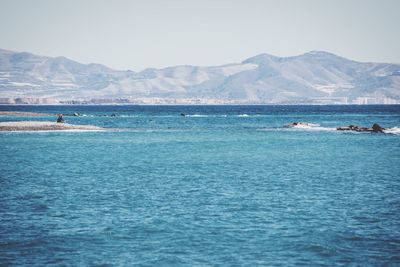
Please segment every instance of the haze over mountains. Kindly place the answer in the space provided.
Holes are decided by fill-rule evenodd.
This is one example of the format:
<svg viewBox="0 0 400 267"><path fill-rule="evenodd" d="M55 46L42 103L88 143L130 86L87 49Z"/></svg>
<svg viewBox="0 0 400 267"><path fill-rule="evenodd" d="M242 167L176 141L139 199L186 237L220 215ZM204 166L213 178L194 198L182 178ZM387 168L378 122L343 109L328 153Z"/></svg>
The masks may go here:
<svg viewBox="0 0 400 267"><path fill-rule="evenodd" d="M169 67L161 69L149 69L139 72L114 70L99 64L82 64L63 57L54 58L34 55L26 52L19 53L0 49L0 103L54 104L59 103L127 103L150 104L353 104L393 104L400 103L400 65L384 63L363 63L350 60L327 52L315 51L292 57L276 57L265 53L240 62L219 66L203 67L186 65Z"/></svg>

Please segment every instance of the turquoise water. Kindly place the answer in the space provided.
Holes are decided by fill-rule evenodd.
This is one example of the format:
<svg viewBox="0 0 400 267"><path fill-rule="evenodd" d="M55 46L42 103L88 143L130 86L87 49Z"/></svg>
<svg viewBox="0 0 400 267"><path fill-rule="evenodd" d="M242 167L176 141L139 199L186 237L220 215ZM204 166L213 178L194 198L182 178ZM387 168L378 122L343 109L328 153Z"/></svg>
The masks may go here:
<svg viewBox="0 0 400 267"><path fill-rule="evenodd" d="M13 110L58 113L82 113L86 117L65 117L68 123L100 126L111 129L103 132L86 132L0 133L0 265L31 266L53 265L58 266L216 266L292 266L299 265L312 266L331 265L356 266L400 266L400 136L393 134L349 133L333 132L331 128L353 124L369 126L376 122L387 128L400 127L400 106L89 106L0 106L0 110ZM313 123L321 126L299 129L282 127L294 121ZM55 117L24 118L0 117L0 121L29 120L55 120Z"/></svg>

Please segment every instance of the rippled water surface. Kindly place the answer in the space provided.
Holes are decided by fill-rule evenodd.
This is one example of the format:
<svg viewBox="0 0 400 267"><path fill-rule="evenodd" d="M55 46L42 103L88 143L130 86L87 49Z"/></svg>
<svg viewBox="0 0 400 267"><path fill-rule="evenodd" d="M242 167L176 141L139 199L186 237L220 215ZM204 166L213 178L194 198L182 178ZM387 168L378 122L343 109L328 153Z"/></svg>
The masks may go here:
<svg viewBox="0 0 400 267"><path fill-rule="evenodd" d="M87 116L65 117L68 123L101 126L110 130L102 132L58 132L0 133L0 265L33 266L51 265L76 266L141 265L145 266L218 265L273 266L316 265L399 266L400 259L400 134L343 133L331 129L352 124L370 127L374 122L392 130L400 126L400 106L0 106L0 110L12 110L69 114L77 112ZM0 117L0 121L31 120L55 121L55 117ZM313 123L320 126L301 129L282 127L294 121Z"/></svg>

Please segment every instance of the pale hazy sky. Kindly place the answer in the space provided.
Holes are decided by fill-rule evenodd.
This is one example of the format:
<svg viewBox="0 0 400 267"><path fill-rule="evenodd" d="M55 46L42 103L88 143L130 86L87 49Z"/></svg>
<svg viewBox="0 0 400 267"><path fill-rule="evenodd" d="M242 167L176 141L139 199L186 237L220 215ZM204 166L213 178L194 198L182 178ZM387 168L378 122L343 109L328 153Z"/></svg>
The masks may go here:
<svg viewBox="0 0 400 267"><path fill-rule="evenodd" d="M195 65L217 65L240 61L260 53L267 53L279 56L289 56L301 54L313 50L322 50L360 61L392 62L400 63L400 0L197 0L130 0L0 0L0 48L17 51L25 51L48 56L64 56L83 63L100 63L116 69L130 69L136 71L149 67L161 67L184 64Z"/></svg>

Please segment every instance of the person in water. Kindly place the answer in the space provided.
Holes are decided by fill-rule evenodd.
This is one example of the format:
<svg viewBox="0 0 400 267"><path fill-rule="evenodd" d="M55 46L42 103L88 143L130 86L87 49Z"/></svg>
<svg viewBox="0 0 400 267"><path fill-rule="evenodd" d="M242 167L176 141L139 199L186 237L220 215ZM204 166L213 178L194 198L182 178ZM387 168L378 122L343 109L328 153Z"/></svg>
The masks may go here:
<svg viewBox="0 0 400 267"><path fill-rule="evenodd" d="M65 122L63 118L63 114L59 114L57 119L57 123L64 123Z"/></svg>

